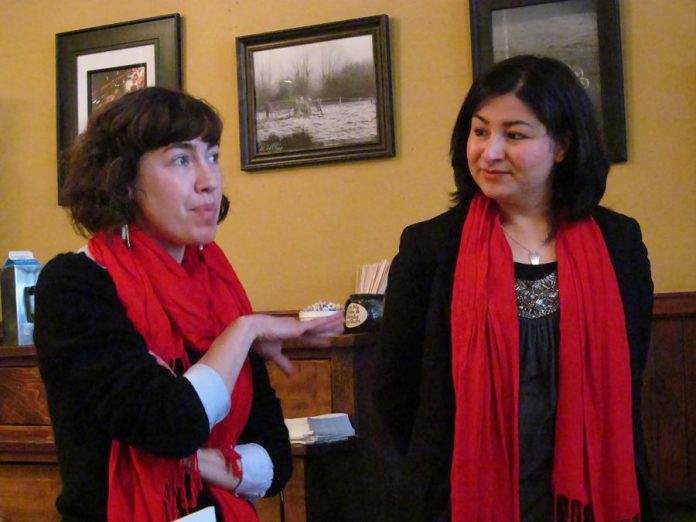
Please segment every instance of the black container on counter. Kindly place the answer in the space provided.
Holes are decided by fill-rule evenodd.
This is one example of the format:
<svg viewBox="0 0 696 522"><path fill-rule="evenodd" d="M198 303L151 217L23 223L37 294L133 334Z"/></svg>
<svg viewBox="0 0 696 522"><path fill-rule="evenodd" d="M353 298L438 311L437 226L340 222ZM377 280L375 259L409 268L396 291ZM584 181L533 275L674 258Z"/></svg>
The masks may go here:
<svg viewBox="0 0 696 522"><path fill-rule="evenodd" d="M362 293L350 295L345 307L345 329L346 333L354 333L375 332L380 329L383 312L384 294L372 294Z"/></svg>

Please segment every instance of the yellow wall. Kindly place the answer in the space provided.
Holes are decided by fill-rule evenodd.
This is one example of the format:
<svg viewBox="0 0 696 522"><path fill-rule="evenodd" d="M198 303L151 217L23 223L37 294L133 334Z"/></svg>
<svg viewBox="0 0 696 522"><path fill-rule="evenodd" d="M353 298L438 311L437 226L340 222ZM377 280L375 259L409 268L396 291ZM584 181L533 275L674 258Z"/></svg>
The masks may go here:
<svg viewBox="0 0 696 522"><path fill-rule="evenodd" d="M452 185L447 153L449 133L459 106L471 80L468 3L463 0L351 0L333 1L311 0L147 0L1 0L0 9L0 258L10 249L29 249L44 263L59 252L78 248L84 241L73 233L63 210L56 205L55 96L55 33L177 12L183 15L183 56L184 88L218 106L227 125L222 144L226 189L233 207L217 238L241 276L257 309L296 309L319 299L344 300L353 288L355 265L394 256L400 231L407 224L444 211ZM390 15L397 155L394 159L363 161L247 174L239 169L235 37L384 13ZM629 163L614 167L605 203L622 212L635 216L642 224L658 292L696 291L696 172L693 152L696 148L696 6L695 0L622 0L621 9L629 152Z"/></svg>

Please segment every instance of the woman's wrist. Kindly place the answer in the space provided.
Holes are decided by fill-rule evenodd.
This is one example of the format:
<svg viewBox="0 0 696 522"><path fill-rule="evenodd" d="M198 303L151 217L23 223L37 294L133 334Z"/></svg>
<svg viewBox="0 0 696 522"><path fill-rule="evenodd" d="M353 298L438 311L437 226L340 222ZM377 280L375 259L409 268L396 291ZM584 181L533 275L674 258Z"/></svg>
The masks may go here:
<svg viewBox="0 0 696 522"><path fill-rule="evenodd" d="M259 322L259 315L255 314L251 314L238 317L235 322L240 330L251 345L261 334Z"/></svg>

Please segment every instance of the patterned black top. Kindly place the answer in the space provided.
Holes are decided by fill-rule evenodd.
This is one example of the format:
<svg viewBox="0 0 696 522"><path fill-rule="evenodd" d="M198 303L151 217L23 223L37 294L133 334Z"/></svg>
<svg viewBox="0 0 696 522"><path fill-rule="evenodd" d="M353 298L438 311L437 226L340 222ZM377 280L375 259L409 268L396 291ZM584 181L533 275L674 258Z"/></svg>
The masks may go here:
<svg viewBox="0 0 696 522"><path fill-rule="evenodd" d="M520 505L522 522L544 522L553 520L553 498L551 490L551 475L553 464L555 415L558 386L559 307L556 263L533 265L515 263L516 290L518 305L520 348L519 444L520 450Z"/></svg>

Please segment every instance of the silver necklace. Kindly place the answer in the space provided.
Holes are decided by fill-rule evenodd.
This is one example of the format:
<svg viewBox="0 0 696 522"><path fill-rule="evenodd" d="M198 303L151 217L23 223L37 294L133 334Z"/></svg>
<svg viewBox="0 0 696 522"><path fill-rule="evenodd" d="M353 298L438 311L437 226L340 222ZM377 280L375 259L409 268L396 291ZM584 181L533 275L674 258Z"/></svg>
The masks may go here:
<svg viewBox="0 0 696 522"><path fill-rule="evenodd" d="M511 240L522 248L527 252L529 261L533 265L539 265L541 258L540 253L538 249L548 242L550 234L550 231L544 239L538 246L536 249L530 249L517 240L509 234L507 230L503 226L502 228L505 235Z"/></svg>

